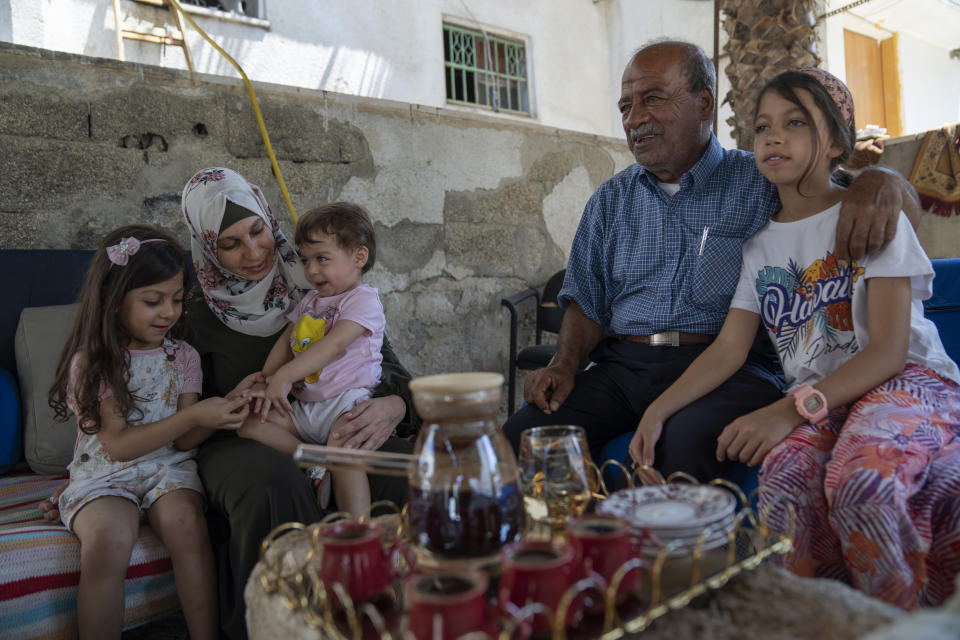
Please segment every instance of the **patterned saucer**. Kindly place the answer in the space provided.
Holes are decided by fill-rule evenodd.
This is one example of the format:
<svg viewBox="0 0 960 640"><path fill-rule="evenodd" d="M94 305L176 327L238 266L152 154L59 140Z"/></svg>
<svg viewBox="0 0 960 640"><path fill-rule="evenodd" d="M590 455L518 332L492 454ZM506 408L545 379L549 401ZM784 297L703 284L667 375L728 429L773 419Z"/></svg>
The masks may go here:
<svg viewBox="0 0 960 640"><path fill-rule="evenodd" d="M643 529L636 527L630 527L637 539L643 539L643 532L649 531L665 542L672 540L679 540L685 543L695 544L705 532L708 538L716 536L725 536L732 531L736 524L732 515L712 523L704 527L690 527L683 529L671 529L655 528Z"/></svg>
<svg viewBox="0 0 960 640"><path fill-rule="evenodd" d="M619 517L628 521L637 529L650 528L655 534L660 530L681 530L674 533L691 533L695 530L724 520L734 512L737 501L730 491L714 486L673 483L623 489L613 493L598 506L599 512Z"/></svg>
<svg viewBox="0 0 960 640"><path fill-rule="evenodd" d="M731 513L723 518L704 526L682 527L677 528L667 527L658 527L649 529L662 539L689 538L697 539L705 529L710 528L709 536L718 531L726 533L730 531L735 525L734 518L735 514ZM633 527L634 531L643 532L642 528Z"/></svg>
<svg viewBox="0 0 960 640"><path fill-rule="evenodd" d="M691 556L697 545L697 540L679 545L667 552L667 558L673 558ZM729 542L729 537L725 534L716 534L705 539L701 550L706 551L722 547ZM651 542L641 545L641 552L644 556L652 558L658 556L661 551L661 547ZM664 540L664 547L671 542Z"/></svg>

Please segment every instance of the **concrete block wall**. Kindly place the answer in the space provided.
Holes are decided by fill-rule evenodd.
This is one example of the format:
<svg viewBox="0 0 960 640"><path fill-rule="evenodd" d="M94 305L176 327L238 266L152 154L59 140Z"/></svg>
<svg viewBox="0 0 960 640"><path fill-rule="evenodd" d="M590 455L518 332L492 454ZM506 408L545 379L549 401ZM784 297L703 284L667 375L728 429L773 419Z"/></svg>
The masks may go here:
<svg viewBox="0 0 960 640"><path fill-rule="evenodd" d="M316 204L342 199L355 201L369 209L378 233L378 262L366 279L380 290L387 316L388 333L401 359L415 375L471 370L506 371L507 314L498 302L505 293L542 284L563 266L584 203L600 183L633 161L622 141L467 113L258 83L257 94L293 203L300 214ZM289 238L293 227L275 180L245 91L239 80L54 52L0 43L0 248L93 248L107 231L122 224L144 222L170 228L188 246L179 206L183 184L199 168L214 165L231 167L262 187Z"/></svg>

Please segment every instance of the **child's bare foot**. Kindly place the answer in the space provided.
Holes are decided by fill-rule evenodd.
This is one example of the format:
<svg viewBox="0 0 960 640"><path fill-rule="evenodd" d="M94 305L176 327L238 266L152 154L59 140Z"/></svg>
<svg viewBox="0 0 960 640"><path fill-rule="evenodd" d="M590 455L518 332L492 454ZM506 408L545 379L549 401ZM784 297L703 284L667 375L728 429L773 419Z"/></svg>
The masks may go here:
<svg viewBox="0 0 960 640"><path fill-rule="evenodd" d="M319 466L311 467L307 472L312 479L312 483L316 496L317 504L321 511L325 511L328 507L330 502L332 486L331 475L325 467Z"/></svg>
<svg viewBox="0 0 960 640"><path fill-rule="evenodd" d="M317 504L321 511L326 511L330 502L332 491L332 481L331 476L328 472L321 479L313 481L314 483L317 499Z"/></svg>

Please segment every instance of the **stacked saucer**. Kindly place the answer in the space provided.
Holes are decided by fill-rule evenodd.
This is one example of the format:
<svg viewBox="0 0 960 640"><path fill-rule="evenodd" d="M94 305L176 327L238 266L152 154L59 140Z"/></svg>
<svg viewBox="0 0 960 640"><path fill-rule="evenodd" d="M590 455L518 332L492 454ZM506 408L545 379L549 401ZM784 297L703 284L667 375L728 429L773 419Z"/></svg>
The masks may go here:
<svg viewBox="0 0 960 640"><path fill-rule="evenodd" d="M635 536L642 541L641 551L647 556L656 556L664 546L671 548L667 555L674 557L691 555L703 534L703 550L712 549L723 546L735 524L736 499L730 491L714 486L674 483L624 489L615 492L597 506L599 512L621 518L631 523ZM647 533L656 537L652 539Z"/></svg>

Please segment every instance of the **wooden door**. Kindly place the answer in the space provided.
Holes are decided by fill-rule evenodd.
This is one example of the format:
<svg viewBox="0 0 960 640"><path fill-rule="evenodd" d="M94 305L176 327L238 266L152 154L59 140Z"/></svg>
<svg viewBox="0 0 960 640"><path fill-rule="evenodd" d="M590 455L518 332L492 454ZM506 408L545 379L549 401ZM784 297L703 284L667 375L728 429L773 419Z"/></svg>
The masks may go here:
<svg viewBox="0 0 960 640"><path fill-rule="evenodd" d="M862 129L868 124L874 124L888 129L888 134L892 136L901 135L899 83L896 54L896 35L883 41L844 29L846 82L854 98L855 110L855 122L857 129Z"/></svg>

